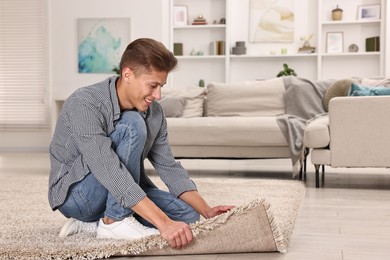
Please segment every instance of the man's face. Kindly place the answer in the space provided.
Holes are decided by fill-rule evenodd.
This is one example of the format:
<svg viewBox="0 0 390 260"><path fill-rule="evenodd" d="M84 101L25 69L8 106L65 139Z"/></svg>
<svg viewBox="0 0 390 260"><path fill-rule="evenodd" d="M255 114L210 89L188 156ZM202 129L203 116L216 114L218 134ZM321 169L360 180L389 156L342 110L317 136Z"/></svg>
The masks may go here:
<svg viewBox="0 0 390 260"><path fill-rule="evenodd" d="M152 101L161 99L161 88L166 82L168 73L154 70L142 72L141 74L135 75L133 71L129 69L126 69L124 75L124 80L126 83L125 88L125 95L123 98L124 104L125 106L131 108L135 107L137 110L142 112L147 110L147 108L151 105Z"/></svg>

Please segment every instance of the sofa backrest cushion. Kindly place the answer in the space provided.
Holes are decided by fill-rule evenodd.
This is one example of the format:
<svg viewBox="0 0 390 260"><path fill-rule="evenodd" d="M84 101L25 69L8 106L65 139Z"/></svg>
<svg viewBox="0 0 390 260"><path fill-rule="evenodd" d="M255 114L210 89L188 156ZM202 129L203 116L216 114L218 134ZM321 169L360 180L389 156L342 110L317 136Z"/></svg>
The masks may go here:
<svg viewBox="0 0 390 260"><path fill-rule="evenodd" d="M159 102L163 110L166 117L182 117L183 115L184 110L185 102L184 98L172 96L164 96L157 102Z"/></svg>
<svg viewBox="0 0 390 260"><path fill-rule="evenodd" d="M379 86L390 87L390 78L362 78L360 82L361 85L364 86L370 86L375 87Z"/></svg>
<svg viewBox="0 0 390 260"><path fill-rule="evenodd" d="M204 112L203 111L205 95L205 89L197 86L189 86L185 87L162 87L162 99L170 97L175 97L184 100L184 106L181 117L187 118L194 117L202 117Z"/></svg>
<svg viewBox="0 0 390 260"><path fill-rule="evenodd" d="M211 83L207 86L206 113L207 116L247 116L251 117L258 116L273 116L280 115L285 113L284 97L285 89L282 77L258 81L248 81L232 83Z"/></svg>

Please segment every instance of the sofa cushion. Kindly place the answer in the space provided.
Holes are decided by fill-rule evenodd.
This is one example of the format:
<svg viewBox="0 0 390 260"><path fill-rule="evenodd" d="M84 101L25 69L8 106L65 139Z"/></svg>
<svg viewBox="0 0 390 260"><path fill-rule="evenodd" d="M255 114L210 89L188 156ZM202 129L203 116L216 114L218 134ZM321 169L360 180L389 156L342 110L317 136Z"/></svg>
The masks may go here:
<svg viewBox="0 0 390 260"><path fill-rule="evenodd" d="M278 125L275 117L254 117L249 119L244 117L202 117L200 118L167 118L169 139L170 145L183 145L206 146L287 146L286 141Z"/></svg>
<svg viewBox="0 0 390 260"><path fill-rule="evenodd" d="M324 95L323 104L326 112L327 110L328 112L328 108L330 100L335 97L342 96L347 96L350 88L353 82L356 82L352 79L341 79L343 80L338 80L333 83L326 91Z"/></svg>
<svg viewBox="0 0 390 260"><path fill-rule="evenodd" d="M184 109L185 101L183 98L172 96L165 96L167 97L162 97L162 99L158 101L160 104L163 110L166 117L180 117L183 115Z"/></svg>
<svg viewBox="0 0 390 260"><path fill-rule="evenodd" d="M207 87L207 98L206 102L207 106L206 114L213 117L222 116L241 116L245 117L266 116L274 116L286 113L285 112L284 99L285 88L282 78L274 78L269 80L257 81L250 81L231 83L210 83Z"/></svg>
<svg viewBox="0 0 390 260"><path fill-rule="evenodd" d="M362 78L360 82L360 85L365 86L381 86L390 87L390 78L379 78L375 79L369 78Z"/></svg>
<svg viewBox="0 0 390 260"><path fill-rule="evenodd" d="M386 95L390 95L390 87L379 86L377 87L369 87L361 86L356 84L352 84L349 90L348 95L351 96L373 96Z"/></svg>
<svg viewBox="0 0 390 260"><path fill-rule="evenodd" d="M323 148L328 147L330 142L329 125L329 116L327 115L325 116L321 116L315 119L308 124L305 129L303 142L305 147L312 148Z"/></svg>
<svg viewBox="0 0 390 260"><path fill-rule="evenodd" d="M205 89L197 86L188 86L186 87L166 87L162 88L162 97L172 97L172 96L184 99L184 109L181 117L187 118L194 117L201 117L204 113L203 109L204 105L205 93Z"/></svg>
<svg viewBox="0 0 390 260"><path fill-rule="evenodd" d="M328 149L313 149L311 152L311 162L315 165L330 165L331 163L331 151Z"/></svg>

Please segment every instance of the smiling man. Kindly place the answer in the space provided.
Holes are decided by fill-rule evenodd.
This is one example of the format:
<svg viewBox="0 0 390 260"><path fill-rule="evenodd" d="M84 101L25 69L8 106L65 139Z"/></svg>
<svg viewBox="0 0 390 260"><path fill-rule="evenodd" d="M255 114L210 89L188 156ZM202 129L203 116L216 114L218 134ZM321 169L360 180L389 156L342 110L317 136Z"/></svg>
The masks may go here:
<svg viewBox="0 0 390 260"><path fill-rule="evenodd" d="M195 222L202 216L209 218L230 210L233 206L220 206L210 207L198 192L195 185L184 168L174 158L168 142L167 123L161 107L157 101L161 98L161 89L166 82L168 73L176 67L177 61L173 54L160 43L152 39L142 38L134 41L127 46L120 63L121 75L111 77L99 83L78 89L65 101L59 117L50 147L51 171L49 181L49 202L52 209L57 209L68 218L59 235L63 237L83 232L96 233L97 238L136 239L155 234L159 234L166 239L172 248L179 248L191 242L193 237L188 224ZM150 161L157 173L167 186L170 192L158 189L145 174L143 162L147 157Z"/></svg>

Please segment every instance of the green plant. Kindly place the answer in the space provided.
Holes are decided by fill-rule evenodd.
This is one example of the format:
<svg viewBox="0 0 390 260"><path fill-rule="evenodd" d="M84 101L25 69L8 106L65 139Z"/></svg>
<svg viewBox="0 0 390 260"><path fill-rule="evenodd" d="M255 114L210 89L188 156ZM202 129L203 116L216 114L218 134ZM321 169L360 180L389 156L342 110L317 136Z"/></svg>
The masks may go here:
<svg viewBox="0 0 390 260"><path fill-rule="evenodd" d="M283 64L284 70L280 71L277 75L277 77L288 76L292 75L293 76L297 76L297 74L294 70L294 69L289 68L287 64Z"/></svg>
<svg viewBox="0 0 390 260"><path fill-rule="evenodd" d="M199 87L205 87L205 81L202 79L200 79L199 82Z"/></svg>
<svg viewBox="0 0 390 260"><path fill-rule="evenodd" d="M120 71L119 67L115 66L114 67L112 70L114 72L118 75L120 76L121 72L120 74Z"/></svg>

